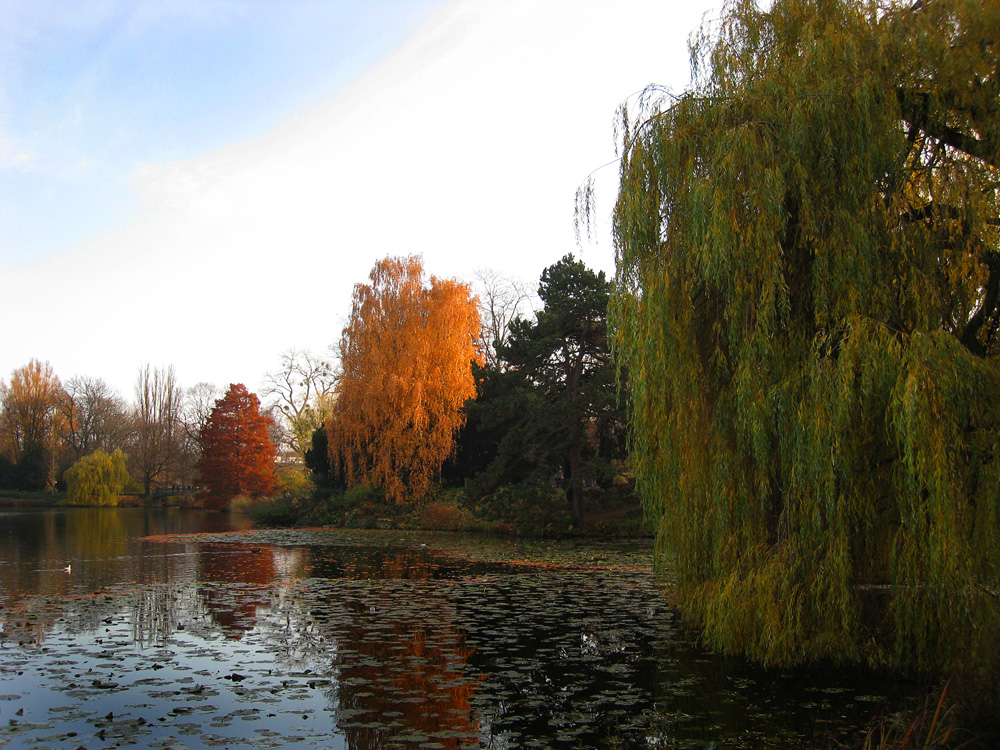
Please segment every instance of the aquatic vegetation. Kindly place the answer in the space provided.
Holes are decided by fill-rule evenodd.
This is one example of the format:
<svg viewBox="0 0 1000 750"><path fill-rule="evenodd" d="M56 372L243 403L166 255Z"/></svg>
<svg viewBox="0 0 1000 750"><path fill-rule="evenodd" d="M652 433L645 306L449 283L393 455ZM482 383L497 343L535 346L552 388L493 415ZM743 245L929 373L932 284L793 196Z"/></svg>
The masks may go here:
<svg viewBox="0 0 1000 750"><path fill-rule="evenodd" d="M900 687L865 672L765 671L747 662L706 653L697 646L697 634L680 624L652 572L650 541L532 540L423 532L291 529L183 533L174 509L154 524L139 512L107 509L129 533L115 546L76 557L71 577L55 564L16 569L11 539L0 540L0 745L9 748L79 747L102 743L151 747L483 748L488 747L702 747L713 741L731 747L762 747L862 737L872 716L897 710Z"/></svg>
<svg viewBox="0 0 1000 750"><path fill-rule="evenodd" d="M940 690L927 696L921 706L914 710L900 712L877 723L866 735L862 750L956 750L960 748L985 746L970 733L958 727L957 706L949 690L950 683L946 683Z"/></svg>

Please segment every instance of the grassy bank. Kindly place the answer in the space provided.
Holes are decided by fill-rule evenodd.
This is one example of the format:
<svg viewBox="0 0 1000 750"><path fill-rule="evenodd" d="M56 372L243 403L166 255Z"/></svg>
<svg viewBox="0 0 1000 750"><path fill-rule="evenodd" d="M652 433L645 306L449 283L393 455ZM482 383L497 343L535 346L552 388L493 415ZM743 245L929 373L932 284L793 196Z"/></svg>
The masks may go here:
<svg viewBox="0 0 1000 750"><path fill-rule="evenodd" d="M65 501L66 497L66 492L59 492L37 491L33 492L16 490L5 490L0 492L0 507L49 507L57 505Z"/></svg>
<svg viewBox="0 0 1000 750"><path fill-rule="evenodd" d="M1 491L0 496L0 508L55 507L99 507L97 506L86 506L70 502L65 491L55 492ZM154 494L151 498L143 495L120 495L115 507L199 507L195 497L189 493Z"/></svg>

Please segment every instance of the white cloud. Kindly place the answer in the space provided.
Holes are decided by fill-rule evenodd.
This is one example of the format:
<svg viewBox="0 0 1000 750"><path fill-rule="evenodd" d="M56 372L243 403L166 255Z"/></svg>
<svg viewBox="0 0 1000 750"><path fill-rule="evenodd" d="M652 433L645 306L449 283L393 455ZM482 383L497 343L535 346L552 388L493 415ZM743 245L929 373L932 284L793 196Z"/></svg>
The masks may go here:
<svg viewBox="0 0 1000 750"><path fill-rule="evenodd" d="M0 167L22 167L26 166L34 159L30 152L19 147L6 138L0 135Z"/></svg>
<svg viewBox="0 0 1000 750"><path fill-rule="evenodd" d="M62 378L86 372L127 388L141 363L174 364L183 383L243 381L253 390L284 349L294 346L319 350L337 339L348 311L352 284L364 280L375 260L388 254L421 253L430 274L471 278L474 268L492 267L534 284L543 268L574 249L572 215L574 190L589 172L613 155L612 123L615 107L626 96L656 80L682 89L687 81L687 34L699 23L699 7L637 0L457 0L438 11L417 34L340 95L257 138L184 162L139 166L131 178L145 208L128 226L95 238L42 265L7 274L0 284L8 309L33 310L8 332L0 359L2 374L34 357L49 359ZM584 250L584 261L612 272L611 248L607 242ZM614 194L604 193L599 207L609 209Z"/></svg>

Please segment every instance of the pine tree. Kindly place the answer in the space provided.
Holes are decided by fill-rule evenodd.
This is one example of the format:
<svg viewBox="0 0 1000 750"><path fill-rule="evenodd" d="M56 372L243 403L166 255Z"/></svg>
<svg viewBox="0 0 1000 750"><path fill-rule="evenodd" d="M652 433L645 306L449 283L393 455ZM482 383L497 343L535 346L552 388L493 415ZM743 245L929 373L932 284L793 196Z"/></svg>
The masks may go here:
<svg viewBox="0 0 1000 750"><path fill-rule="evenodd" d="M619 418L612 365L607 340L607 311L610 287L603 272L596 273L568 254L542 272L538 293L544 307L533 320L517 319L511 322L507 341L498 352L512 370L505 377L523 382L531 407L519 415L512 432L517 438L519 453L531 452L539 463L548 467L549 474L561 473L565 480L573 520L578 528L584 526L583 497L584 482L596 479L598 463L608 463L609 455L600 456L600 439Z"/></svg>

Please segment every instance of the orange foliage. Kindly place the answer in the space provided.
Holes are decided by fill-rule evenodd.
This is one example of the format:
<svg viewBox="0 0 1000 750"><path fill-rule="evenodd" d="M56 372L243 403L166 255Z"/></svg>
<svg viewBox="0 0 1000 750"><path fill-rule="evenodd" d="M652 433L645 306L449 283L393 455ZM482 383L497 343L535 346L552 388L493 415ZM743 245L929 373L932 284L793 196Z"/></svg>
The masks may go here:
<svg viewBox="0 0 1000 750"><path fill-rule="evenodd" d="M66 395L59 380L49 363L32 359L29 363L13 372L9 387L0 380L0 443L13 460L18 461L25 451L35 448L53 446L56 438L65 428L65 421L57 408Z"/></svg>
<svg viewBox="0 0 1000 750"><path fill-rule="evenodd" d="M218 400L201 432L202 456L196 467L206 488L207 501L211 506L222 507L229 500L239 494L256 495L270 495L277 485L274 475L276 450L269 437L268 428L272 423L271 419L259 413L259 399L242 384L232 384L223 398Z"/></svg>
<svg viewBox="0 0 1000 750"><path fill-rule="evenodd" d="M334 414L327 422L330 458L335 469L342 472L349 485L365 483L383 487L389 497L399 502L425 495L452 450L455 433L463 424L462 406L476 394L471 365L479 356L475 345L480 327L476 301L466 283L432 277L429 288L425 286L420 258L387 258L376 264L370 275L371 284L358 284L354 287L352 313L341 341L342 378Z"/></svg>

